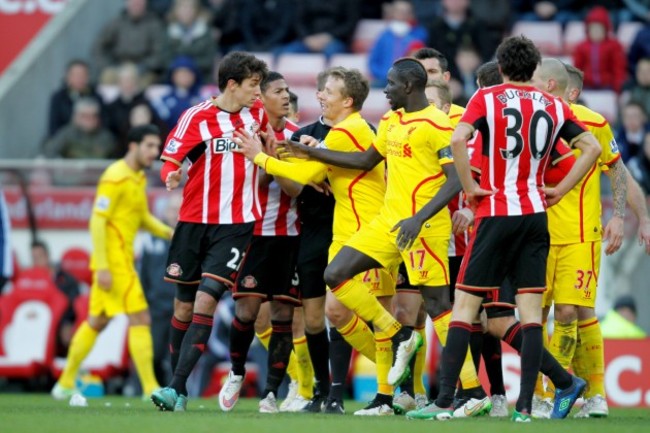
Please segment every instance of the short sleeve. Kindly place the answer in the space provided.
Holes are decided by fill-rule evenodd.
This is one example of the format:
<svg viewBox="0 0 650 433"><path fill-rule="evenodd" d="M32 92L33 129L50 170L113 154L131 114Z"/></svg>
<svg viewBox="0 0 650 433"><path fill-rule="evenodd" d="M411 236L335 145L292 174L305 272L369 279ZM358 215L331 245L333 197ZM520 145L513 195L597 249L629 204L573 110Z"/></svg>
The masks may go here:
<svg viewBox="0 0 650 433"><path fill-rule="evenodd" d="M484 120L486 115L485 98L485 92L480 88L470 99L464 112L459 122L460 123L465 123L471 125L474 129L478 129L478 125Z"/></svg>
<svg viewBox="0 0 650 433"><path fill-rule="evenodd" d="M109 217L113 212L117 205L118 199L119 201L120 182L109 179L102 178L98 184L97 191L93 208L93 213L102 216Z"/></svg>
<svg viewBox="0 0 650 433"><path fill-rule="evenodd" d="M392 116L384 116L380 121L378 127L376 138L372 146L385 158L387 150L387 140L388 126L391 120L390 120Z"/></svg>
<svg viewBox="0 0 650 433"><path fill-rule="evenodd" d="M185 111L181 116L176 125L169 134L162 152L161 159L174 162L180 165L190 151L198 144L203 142L199 127L200 123L197 110L193 107Z"/></svg>
<svg viewBox="0 0 650 433"><path fill-rule="evenodd" d="M584 134L588 132L587 128L580 122L567 104L562 102L563 113L565 120L558 134L558 137L564 139L572 148L575 141L581 137Z"/></svg>
<svg viewBox="0 0 650 433"><path fill-rule="evenodd" d="M481 172L482 156L482 137L480 132L476 132L472 138L468 142L467 147L470 164L471 169L479 173Z"/></svg>
<svg viewBox="0 0 650 433"><path fill-rule="evenodd" d="M607 121L605 124L597 128L594 132L595 137L601 146L602 150L599 160L601 165L610 166L620 159L621 155L616 141L611 128Z"/></svg>

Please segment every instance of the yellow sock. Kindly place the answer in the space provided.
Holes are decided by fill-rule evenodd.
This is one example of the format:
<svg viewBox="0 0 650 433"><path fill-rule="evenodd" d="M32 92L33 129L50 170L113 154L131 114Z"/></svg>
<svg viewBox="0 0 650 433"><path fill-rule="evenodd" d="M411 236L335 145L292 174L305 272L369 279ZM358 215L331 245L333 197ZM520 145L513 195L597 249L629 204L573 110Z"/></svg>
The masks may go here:
<svg viewBox="0 0 650 433"><path fill-rule="evenodd" d="M570 366L575 353L577 336L577 320L567 323L561 323L556 320L554 323L554 331L549 343L549 351L557 360L562 367L568 370ZM545 395L546 398L553 398L555 391L553 384L548 382Z"/></svg>
<svg viewBox="0 0 650 433"><path fill-rule="evenodd" d="M597 318L591 318L578 322L578 331L581 343L580 352L575 355L580 359L579 363L584 367L584 374L583 378L587 381L587 389L585 393L585 398L590 398L596 395L606 396L604 384L604 358L603 339L599 322Z"/></svg>
<svg viewBox="0 0 650 433"><path fill-rule="evenodd" d="M142 387L144 395L149 395L154 391L160 387L156 379L153 366L153 345L150 326L146 325L138 325L128 327L128 347L131 358L135 365Z"/></svg>
<svg viewBox="0 0 650 433"><path fill-rule="evenodd" d="M331 291L341 303L354 312L363 320L368 323L372 323L377 331L381 330L389 337L393 337L401 328L401 324L390 314L368 290L367 286L362 282L355 279L349 279Z"/></svg>
<svg viewBox="0 0 650 433"><path fill-rule="evenodd" d="M439 341L442 346L446 346L447 337L448 333L449 325L451 318L451 310L446 312L439 315L433 319L434 330Z"/></svg>
<svg viewBox="0 0 650 433"><path fill-rule="evenodd" d="M415 331L419 333L422 338L423 344L421 348L416 354L414 369L413 374L413 378L414 394L422 394L426 395L426 389L424 385L424 373L426 361L427 343L426 330L424 326L420 328L415 328Z"/></svg>
<svg viewBox="0 0 650 433"><path fill-rule="evenodd" d="M540 398L543 398L545 394L545 389L544 385L543 374L540 372L538 375L534 393L534 395ZM544 348L548 350L549 339L548 338L547 322L543 320L542 327L542 335Z"/></svg>
<svg viewBox="0 0 650 433"><path fill-rule="evenodd" d="M373 362L376 362L376 356L375 337L373 333L365 322L355 315L349 323L338 329L342 337L354 348L360 353Z"/></svg>
<svg viewBox="0 0 650 433"><path fill-rule="evenodd" d="M459 380L464 390L476 388L481 386L480 380L479 380L470 350L468 349L461 371L459 375Z"/></svg>
<svg viewBox="0 0 650 433"><path fill-rule="evenodd" d="M289 377L291 381L295 381L298 382L297 359L293 350L290 355L289 363L286 372ZM272 328L270 327L261 333L256 333L256 335L262 345L268 350L269 345L272 332Z"/></svg>
<svg viewBox="0 0 650 433"><path fill-rule="evenodd" d="M80 366L93 347L99 333L91 327L86 320L79 327L71 341L65 367L58 382L62 386L66 388L75 388L75 380Z"/></svg>
<svg viewBox="0 0 650 433"><path fill-rule="evenodd" d="M293 340L294 350L291 354L295 354L299 387L298 393L306 399L310 399L313 397L314 377L314 372L307 344L307 340L305 336Z"/></svg>
<svg viewBox="0 0 650 433"><path fill-rule="evenodd" d="M393 354L392 349L392 343L390 337L380 331L375 334L376 354L377 379L378 393L393 396L393 387L388 382L388 373L391 367Z"/></svg>

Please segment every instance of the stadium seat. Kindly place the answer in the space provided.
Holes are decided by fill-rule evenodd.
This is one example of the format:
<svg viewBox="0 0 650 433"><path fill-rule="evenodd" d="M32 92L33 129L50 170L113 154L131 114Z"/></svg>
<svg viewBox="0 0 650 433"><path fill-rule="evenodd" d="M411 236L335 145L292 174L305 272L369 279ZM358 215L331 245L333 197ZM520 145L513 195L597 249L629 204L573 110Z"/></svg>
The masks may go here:
<svg viewBox="0 0 650 433"><path fill-rule="evenodd" d="M92 272L90 269L90 255L85 249L77 247L72 247L64 252L61 257L61 265L62 269L70 274L81 283L85 283L89 288L92 284Z"/></svg>
<svg viewBox="0 0 650 433"><path fill-rule="evenodd" d="M564 49L564 53L569 56L571 56L575 47L586 38L585 25L584 21L571 21L567 23L565 28L563 41Z"/></svg>
<svg viewBox="0 0 650 433"><path fill-rule="evenodd" d="M14 279L14 290L40 290L44 291L49 290L58 290L54 284L54 283L51 271L47 268L38 267L33 267L22 269L18 277Z"/></svg>
<svg viewBox="0 0 650 433"><path fill-rule="evenodd" d="M104 380L124 373L128 368L128 348L127 344L128 322L127 315L121 314L114 317L109 324L99 335L92 350L81 365L81 369L89 372L100 377ZM74 308L76 316L76 328L86 319L88 311L88 303L89 299L88 295L81 295L74 301ZM56 357L52 365L52 373L54 377L58 378L65 366L66 358Z"/></svg>
<svg viewBox="0 0 650 433"><path fill-rule="evenodd" d="M282 74L285 78L290 87L305 85L315 86L317 75L326 68L326 61L324 55L320 54L285 54L279 57L276 66L276 71Z"/></svg>
<svg viewBox="0 0 650 433"><path fill-rule="evenodd" d="M562 28L560 23L556 22L537 22L517 21L512 30L512 35L524 35L533 41L539 49L543 55L558 55L562 53Z"/></svg>
<svg viewBox="0 0 650 433"><path fill-rule="evenodd" d="M357 25L352 40L351 48L354 53L367 53L381 33L387 26L387 21L379 19L361 19Z"/></svg>
<svg viewBox="0 0 650 433"><path fill-rule="evenodd" d="M643 23L637 22L624 22L619 25L616 36L618 40L623 46L627 53L637 34L641 29L643 27Z"/></svg>
<svg viewBox="0 0 650 433"><path fill-rule="evenodd" d="M275 60L273 54L269 52L251 52L249 53L253 55L257 58L264 61L267 65L269 70L274 70L275 64Z"/></svg>
<svg viewBox="0 0 650 433"><path fill-rule="evenodd" d="M371 89L367 99L366 100L361 111L362 114L365 119L374 125L377 126L381 118L390 108L383 90L377 89Z"/></svg>
<svg viewBox="0 0 650 433"><path fill-rule="evenodd" d="M370 74L368 70L368 55L364 53L365 54L338 54L331 57L329 67L340 66L350 69L358 69L365 77L370 78Z"/></svg>
<svg viewBox="0 0 650 433"><path fill-rule="evenodd" d="M290 90L298 96L298 110L300 117L300 123L304 125L311 123L317 120L321 114L322 110L316 96L316 87L299 86L297 87L290 87Z"/></svg>
<svg viewBox="0 0 650 433"><path fill-rule="evenodd" d="M3 349L0 353L0 377L19 378L32 378L48 373L55 352L56 336L58 325L68 305L68 299L54 287L44 290L31 290L27 289L15 290L8 294L0 296L0 345Z"/></svg>
<svg viewBox="0 0 650 433"><path fill-rule="evenodd" d="M586 106L595 111L601 114L611 123L616 123L618 118L618 101L616 93L610 90L583 90L580 97L585 103Z"/></svg>

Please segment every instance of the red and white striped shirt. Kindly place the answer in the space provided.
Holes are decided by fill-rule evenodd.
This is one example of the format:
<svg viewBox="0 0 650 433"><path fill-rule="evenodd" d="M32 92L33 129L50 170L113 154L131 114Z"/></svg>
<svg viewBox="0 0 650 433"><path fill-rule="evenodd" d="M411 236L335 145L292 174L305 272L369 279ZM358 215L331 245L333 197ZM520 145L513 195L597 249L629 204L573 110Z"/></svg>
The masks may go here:
<svg viewBox="0 0 650 433"><path fill-rule="evenodd" d="M480 199L475 217L524 215L542 212L546 210L545 196L541 190L544 184L543 177L551 149L556 143L558 138L562 138L571 143L587 129L576 119L568 105L561 100L531 86L506 83L501 85L480 89L472 97L460 122L470 125L481 133L483 142L482 146L481 187L488 190L497 190L495 194Z"/></svg>
<svg viewBox="0 0 650 433"><path fill-rule="evenodd" d="M185 111L167 138L161 159L172 162L180 166L186 158L189 162L188 179L183 192L183 201L178 221L208 224L236 224L257 221L262 217L258 199L258 167L241 154L232 152L236 145L232 140L234 130L242 129L254 134L258 129L265 130L268 120L261 101L257 101L251 108L244 107L239 112L231 113L217 108L214 98L196 105Z"/></svg>
<svg viewBox="0 0 650 433"><path fill-rule="evenodd" d="M260 236L297 236L300 231L300 226L297 209L297 200L283 192L278 182L274 180L267 186L259 188L259 199L262 212L262 219L257 221L255 225L254 234ZM299 126L287 120L284 129L280 131L274 131L276 140L289 140L294 132L298 130Z"/></svg>

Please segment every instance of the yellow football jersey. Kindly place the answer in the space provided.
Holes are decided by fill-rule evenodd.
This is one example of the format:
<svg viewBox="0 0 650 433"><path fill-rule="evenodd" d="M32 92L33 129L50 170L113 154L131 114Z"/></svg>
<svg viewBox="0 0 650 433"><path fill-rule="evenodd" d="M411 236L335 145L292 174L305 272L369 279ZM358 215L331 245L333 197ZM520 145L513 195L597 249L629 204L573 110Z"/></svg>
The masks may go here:
<svg viewBox="0 0 650 433"><path fill-rule="evenodd" d="M379 125L375 146L379 153L387 159L388 178L386 195L381 214L389 223L394 224L403 219L411 217L436 195L446 180L442 165L453 163L450 147L450 141L453 130L448 115L431 105L424 109L416 112L407 113L402 110L391 111L382 119ZM428 221L431 229L442 236L449 236L451 229L449 211L446 208Z"/></svg>
<svg viewBox="0 0 650 433"><path fill-rule="evenodd" d="M133 243L138 230L142 228L160 237L169 237L172 229L149 213L146 191L146 178L143 171L133 171L122 158L108 167L100 177L90 223L93 242L93 250L91 258L91 266L92 270L105 269L119 269L125 266L133 267L134 260ZM97 221L102 217L106 220L104 236L97 236L93 231Z"/></svg>
<svg viewBox="0 0 650 433"><path fill-rule="evenodd" d="M600 240L602 236L600 184L601 172L614 163L621 157L610 126L604 117L584 106L574 103L571 108L578 120L583 123L601 145L602 151L599 159L580 182L555 205L548 209L548 223L551 240L551 244L560 245ZM579 156L580 152L578 149L573 149L574 155Z"/></svg>
<svg viewBox="0 0 650 433"><path fill-rule="evenodd" d="M270 174L284 177L305 184L323 179L323 173L327 174L335 200L333 231L333 240L344 242L360 229L361 225L370 222L378 213L383 203L386 186L383 164L379 164L368 172L331 166L316 161L294 162L285 162L260 154L255 158L255 162ZM332 151L351 152L366 151L375 140L375 134L358 112L352 114L342 121L334 125L323 141L322 146Z"/></svg>
<svg viewBox="0 0 650 433"><path fill-rule="evenodd" d="M451 104L450 109L448 115L451 122L452 127L456 127L460 120L465 110L465 108L461 106L455 104Z"/></svg>

